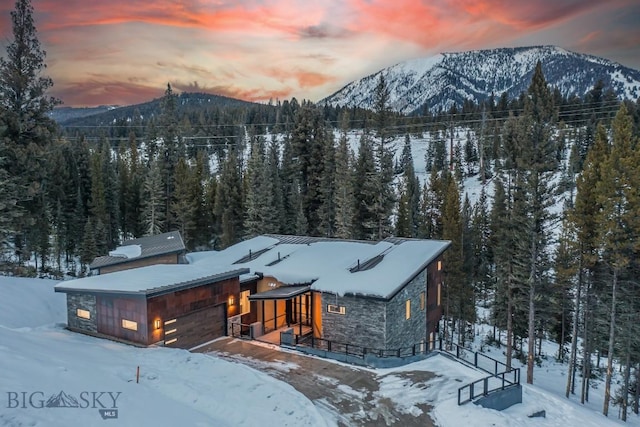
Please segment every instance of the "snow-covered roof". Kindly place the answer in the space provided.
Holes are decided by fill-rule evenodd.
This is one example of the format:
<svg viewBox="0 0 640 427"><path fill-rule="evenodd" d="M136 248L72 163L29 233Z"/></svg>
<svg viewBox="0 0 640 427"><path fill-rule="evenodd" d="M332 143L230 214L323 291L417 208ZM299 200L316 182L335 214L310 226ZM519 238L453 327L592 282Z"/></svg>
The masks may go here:
<svg viewBox="0 0 640 427"><path fill-rule="evenodd" d="M230 247L222 251L213 251L187 254L187 259L195 266L214 266L232 263L236 266L249 268L249 272L241 277L243 281L261 275L274 278L284 285L312 284L311 290L334 293L339 295L354 294L385 298L390 298L418 273L445 251L451 242L446 241L392 238L379 242L346 240L292 236L269 235L257 237ZM250 248L253 256L248 258Z"/></svg>
<svg viewBox="0 0 640 427"><path fill-rule="evenodd" d="M127 262L134 258L138 259L142 259L155 256L175 253L179 253L185 251L185 246L179 231L173 231L166 233L138 238L125 241L123 245L110 252L108 256L100 256L95 258L90 265L90 269L95 269Z"/></svg>
<svg viewBox="0 0 640 427"><path fill-rule="evenodd" d="M202 266L179 264L159 264L101 275L93 276L62 282L54 287L57 292L113 293L144 296L148 297L190 288L220 281L248 273L248 269L242 266L224 265Z"/></svg>
<svg viewBox="0 0 640 427"><path fill-rule="evenodd" d="M140 256L142 252L142 249L140 245L127 245L123 246L119 246L114 250L109 252L109 256L114 257L120 257L129 259L130 258L135 258Z"/></svg>

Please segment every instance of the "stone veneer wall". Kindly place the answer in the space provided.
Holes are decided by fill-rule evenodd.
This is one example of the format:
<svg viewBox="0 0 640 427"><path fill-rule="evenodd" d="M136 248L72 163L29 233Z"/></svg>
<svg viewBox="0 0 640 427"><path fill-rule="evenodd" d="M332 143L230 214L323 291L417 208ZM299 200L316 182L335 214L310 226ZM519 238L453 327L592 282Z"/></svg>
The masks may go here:
<svg viewBox="0 0 640 427"><path fill-rule="evenodd" d="M97 333L97 328L96 296L91 295L67 293L67 309L68 327L71 328ZM84 319L77 316L77 309L82 309L90 312L90 319Z"/></svg>
<svg viewBox="0 0 640 427"><path fill-rule="evenodd" d="M350 296L341 297L328 293L322 293L322 324L323 338L332 341L351 344L369 348L385 349L385 301L376 299ZM329 313L326 308L330 304L345 307L345 314Z"/></svg>
<svg viewBox="0 0 640 427"><path fill-rule="evenodd" d="M413 345L427 340L426 321L426 303L427 275L424 269L386 304L386 338L385 347L388 349L395 349L414 346ZM420 303L420 294L425 292L425 308L421 310ZM406 301L410 299L410 318L406 320Z"/></svg>

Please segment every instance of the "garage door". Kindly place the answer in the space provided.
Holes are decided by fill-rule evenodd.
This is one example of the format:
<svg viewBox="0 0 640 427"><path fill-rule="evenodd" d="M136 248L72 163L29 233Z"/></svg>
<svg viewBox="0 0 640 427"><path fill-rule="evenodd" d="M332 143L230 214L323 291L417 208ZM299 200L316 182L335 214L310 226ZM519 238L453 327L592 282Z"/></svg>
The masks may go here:
<svg viewBox="0 0 640 427"><path fill-rule="evenodd" d="M164 346L188 349L211 340L225 335L226 327L226 304L222 304L216 306L205 308L174 319L167 320L164 325L165 337Z"/></svg>

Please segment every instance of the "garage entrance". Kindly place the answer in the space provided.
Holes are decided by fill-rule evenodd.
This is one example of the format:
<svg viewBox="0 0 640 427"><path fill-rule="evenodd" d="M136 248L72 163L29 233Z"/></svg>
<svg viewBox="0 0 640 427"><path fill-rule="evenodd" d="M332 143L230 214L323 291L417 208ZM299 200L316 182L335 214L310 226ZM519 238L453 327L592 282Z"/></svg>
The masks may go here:
<svg viewBox="0 0 640 427"><path fill-rule="evenodd" d="M170 319L164 322L164 345L170 347L188 349L222 336L226 335L227 309L225 304L220 304L215 306L204 308L174 319Z"/></svg>

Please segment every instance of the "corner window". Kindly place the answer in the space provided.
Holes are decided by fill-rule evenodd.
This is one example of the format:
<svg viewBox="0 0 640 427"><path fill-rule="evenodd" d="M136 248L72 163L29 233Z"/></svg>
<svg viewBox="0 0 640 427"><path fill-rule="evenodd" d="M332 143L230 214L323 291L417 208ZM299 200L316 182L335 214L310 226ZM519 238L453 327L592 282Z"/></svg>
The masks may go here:
<svg viewBox="0 0 640 427"><path fill-rule="evenodd" d="M420 310L424 310L425 308L425 292L421 292L420 295Z"/></svg>
<svg viewBox="0 0 640 427"><path fill-rule="evenodd" d="M327 304L327 312L331 313L344 315L346 312L346 308L345 306L341 306L329 304L328 306Z"/></svg>
<svg viewBox="0 0 640 427"><path fill-rule="evenodd" d="M412 300L408 299L405 304L405 315L407 320L410 319L411 315L411 301Z"/></svg>
<svg viewBox="0 0 640 427"><path fill-rule="evenodd" d="M128 320L126 319L122 319L122 326L123 328L131 330L136 331L138 330L138 326L137 322Z"/></svg>
<svg viewBox="0 0 640 427"><path fill-rule="evenodd" d="M81 309L77 309L76 313L77 317L89 320L91 317L90 312L87 310Z"/></svg>

